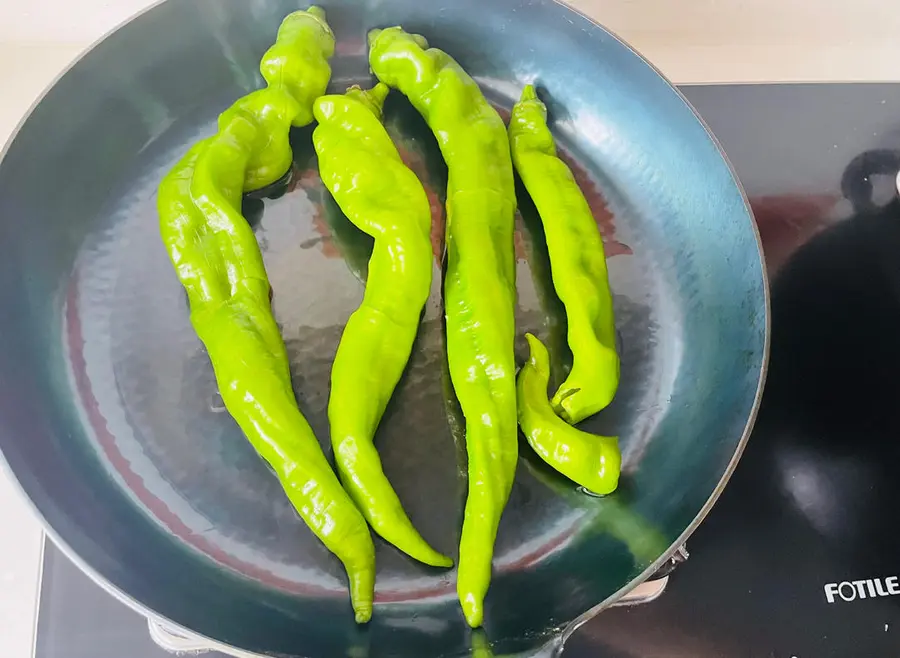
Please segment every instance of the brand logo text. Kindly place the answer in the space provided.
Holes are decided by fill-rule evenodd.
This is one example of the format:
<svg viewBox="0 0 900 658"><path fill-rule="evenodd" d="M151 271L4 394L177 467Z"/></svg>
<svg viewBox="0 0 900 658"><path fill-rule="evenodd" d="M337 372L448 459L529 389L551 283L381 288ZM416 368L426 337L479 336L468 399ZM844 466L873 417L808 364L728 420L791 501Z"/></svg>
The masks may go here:
<svg viewBox="0 0 900 658"><path fill-rule="evenodd" d="M828 583L824 585L825 598L830 605L839 599L848 602L862 599L900 595L900 580L896 575L891 577L849 581L845 581L838 583Z"/></svg>

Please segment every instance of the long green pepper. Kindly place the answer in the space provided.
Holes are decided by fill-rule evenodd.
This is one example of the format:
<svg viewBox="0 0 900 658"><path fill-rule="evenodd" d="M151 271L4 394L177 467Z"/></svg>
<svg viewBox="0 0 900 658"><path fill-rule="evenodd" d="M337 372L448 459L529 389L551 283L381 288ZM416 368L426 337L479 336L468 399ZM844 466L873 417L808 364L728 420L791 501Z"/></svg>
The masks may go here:
<svg viewBox="0 0 900 658"><path fill-rule="evenodd" d="M307 10L290 13L281 23L275 42L264 55L260 64L260 71L268 86L250 93L233 104L222 116L221 121L227 124L236 114L251 117L261 128L252 147L244 179L244 192L255 191L275 182L291 168L293 156L289 141L290 127L304 127L313 121L312 102L324 93L331 76L329 60L334 55L335 39L321 8L313 6Z"/></svg>
<svg viewBox="0 0 900 658"><path fill-rule="evenodd" d="M272 466L292 504L319 539L342 560L349 577L351 598L357 622L366 622L371 617L374 592L374 546L366 522L340 484L294 399L286 350L270 307L270 287L257 240L240 211L242 192L272 184L289 169L292 157L288 139L289 126L308 124L312 119L312 101L323 93L331 74L328 60L334 52L334 38L321 10L313 8L290 14L281 25L275 45L264 56L260 68L270 86L240 99L219 118L218 133L192 147L161 182L157 199L162 239L190 302L192 325L208 352L224 404L259 454Z"/></svg>
<svg viewBox="0 0 900 658"><path fill-rule="evenodd" d="M546 122L547 112L532 86L528 84L513 109L509 127L509 138L515 167L536 207L542 222L549 254L554 288L565 307L568 323L568 343L573 355L573 368L553 397L552 405L568 423L577 423L604 408L612 401L619 383L620 363L616 348L614 312L602 239L588 204L569 169L557 155L554 141Z"/></svg>
<svg viewBox="0 0 900 658"><path fill-rule="evenodd" d="M425 119L437 139L448 170L446 245L448 252L444 288L448 358L452 382L465 417L469 483L460 546L457 589L466 621L475 628L483 623L483 602L490 582L493 551L498 525L512 486L518 460L514 348L515 262L513 237L516 202L509 144L504 123L469 75L446 52L427 48L426 39L394 27L369 33L369 65L381 81L402 91Z"/></svg>
<svg viewBox="0 0 900 658"><path fill-rule="evenodd" d="M573 427L557 416L547 397L547 390L550 373L550 362L547 350L537 338L530 334L526 334L530 350L530 358L518 374L517 387L519 422L528 442L540 457L559 472L591 492L600 495L610 494L618 485L621 461L617 438L590 434Z"/></svg>
<svg viewBox="0 0 900 658"><path fill-rule="evenodd" d="M432 566L450 567L453 561L430 547L413 526L384 473L372 438L409 359L432 282L431 214L426 192L416 176L403 162L381 121L383 102L390 89L382 83L367 91L352 87L345 95L325 95L314 103L314 112L318 125L313 134L321 178L348 219L361 230L375 238L362 305L351 315L345 328L333 364L328 411L332 443L342 482L373 529L383 538L412 557Z"/></svg>

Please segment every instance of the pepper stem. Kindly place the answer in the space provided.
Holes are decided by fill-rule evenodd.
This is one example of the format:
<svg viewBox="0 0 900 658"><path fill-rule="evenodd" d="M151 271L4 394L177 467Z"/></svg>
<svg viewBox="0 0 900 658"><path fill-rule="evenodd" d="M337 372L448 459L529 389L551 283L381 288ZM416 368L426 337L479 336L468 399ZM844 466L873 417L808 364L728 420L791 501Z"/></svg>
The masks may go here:
<svg viewBox="0 0 900 658"><path fill-rule="evenodd" d="M347 89L346 95L362 103L373 112L380 121L382 116L383 106L386 98L390 90L388 86L383 83L379 82L372 88L368 90L364 90L358 85L353 85Z"/></svg>
<svg viewBox="0 0 900 658"><path fill-rule="evenodd" d="M520 101L523 102L528 101L539 100L536 90L534 85L529 84L524 87L521 96Z"/></svg>

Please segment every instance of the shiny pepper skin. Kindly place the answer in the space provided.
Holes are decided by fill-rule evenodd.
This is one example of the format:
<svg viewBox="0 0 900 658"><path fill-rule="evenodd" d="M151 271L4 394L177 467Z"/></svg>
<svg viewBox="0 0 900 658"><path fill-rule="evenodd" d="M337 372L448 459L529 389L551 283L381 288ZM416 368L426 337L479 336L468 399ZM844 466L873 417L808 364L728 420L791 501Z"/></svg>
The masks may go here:
<svg viewBox="0 0 900 658"><path fill-rule="evenodd" d="M609 494L617 488L621 463L617 438L590 434L573 427L557 416L547 397L547 390L550 373L550 362L547 350L537 338L530 334L526 334L530 350L530 358L518 375L517 388L519 421L523 432L530 445L541 458L556 470L594 494L602 495Z"/></svg>
<svg viewBox="0 0 900 658"><path fill-rule="evenodd" d="M554 287L565 307L568 324L568 343L573 355L573 368L553 397L552 405L567 422L574 424L598 412L612 401L619 384L620 362L617 354L614 312L602 239L590 208L568 167L557 157L555 143L546 122L546 108L530 85L525 87L521 99L513 108L509 128L510 143L515 167L539 213L546 238Z"/></svg>
<svg viewBox="0 0 900 658"><path fill-rule="evenodd" d="M292 388L287 353L270 306L270 287L257 240L240 211L242 192L248 190L249 180L274 182L290 164L283 159L288 124L271 121L284 108L263 103L267 96L257 93L240 100L220 116L217 133L192 147L163 180L157 194L161 236L179 279L188 294L191 323L208 352L225 406L259 454L271 465L292 504L319 539L343 562L349 577L351 598L358 623L371 618L374 590L374 546L366 521L339 483L307 421L299 411ZM311 121L313 95L327 83L319 73L312 90L306 82L287 79L287 73L305 75L309 67L291 64L292 52L279 31L283 90L290 97L296 89L307 90L295 98L290 121ZM312 25L308 34L330 34L320 9L291 14L284 23L301 31ZM321 64L333 50L333 40L313 40L321 49L312 57L309 43L297 47L297 56L307 63Z"/></svg>
<svg viewBox="0 0 900 658"><path fill-rule="evenodd" d="M514 350L515 261L513 239L516 202L509 144L504 123L469 75L446 52L427 48L426 39L394 27L369 33L369 65L381 81L402 91L425 119L437 140L448 169L446 246L447 254L444 288L448 360L452 383L465 418L469 484L460 544L457 589L466 622L475 628L483 623L483 602L490 582L493 551L498 525L512 486L516 468L518 447Z"/></svg>
<svg viewBox="0 0 900 658"><path fill-rule="evenodd" d="M430 547L413 526L384 473L372 438L409 359L432 282L431 214L426 192L416 176L404 163L381 122L382 104L389 90L383 83L368 91L353 87L344 95L324 95L313 104L318 125L313 134L321 178L347 218L361 230L374 238L363 302L346 323L333 365L328 412L335 458L343 484L373 529L383 538L412 557L432 566L449 567L453 561Z"/></svg>
<svg viewBox="0 0 900 658"><path fill-rule="evenodd" d="M260 64L260 71L268 86L250 93L233 104L223 115L222 120L226 125L236 116L250 117L261 126L245 171L244 192L255 191L275 182L289 170L293 160L292 150L289 143L290 126L301 127L313 122L312 105L314 100L325 93L331 74L329 60L334 53L335 41L322 9L312 7L305 11L296 11L286 17L280 25L275 43L264 55Z"/></svg>

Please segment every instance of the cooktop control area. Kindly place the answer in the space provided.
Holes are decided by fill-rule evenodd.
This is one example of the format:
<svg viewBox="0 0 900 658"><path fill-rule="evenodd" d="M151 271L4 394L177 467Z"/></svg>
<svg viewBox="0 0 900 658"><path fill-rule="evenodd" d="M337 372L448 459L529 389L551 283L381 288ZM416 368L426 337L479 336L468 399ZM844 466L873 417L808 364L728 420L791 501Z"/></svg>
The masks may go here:
<svg viewBox="0 0 900 658"><path fill-rule="evenodd" d="M609 609L579 629L565 646L566 658L845 658L849 656L896 658L900 653L900 537L895 520L900 500L900 403L900 206L895 183L900 165L900 84L695 85L682 90L721 142L747 191L764 245L771 280L772 342L767 386L757 423L743 458L723 496L690 541L690 557L673 571L663 594L650 603ZM104 592L48 543L45 551L35 658L164 658L169 655L151 641L147 621Z"/></svg>

